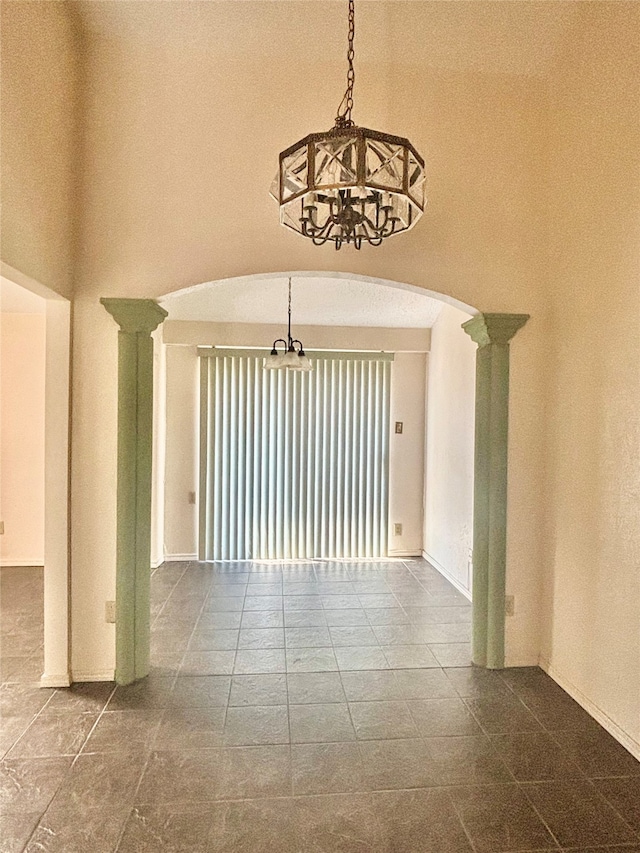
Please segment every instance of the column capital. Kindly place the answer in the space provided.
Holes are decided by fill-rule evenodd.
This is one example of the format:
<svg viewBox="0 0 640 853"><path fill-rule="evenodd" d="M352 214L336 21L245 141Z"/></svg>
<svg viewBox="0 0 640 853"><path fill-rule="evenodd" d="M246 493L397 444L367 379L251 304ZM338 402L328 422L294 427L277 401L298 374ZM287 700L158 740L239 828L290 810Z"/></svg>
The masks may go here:
<svg viewBox="0 0 640 853"><path fill-rule="evenodd" d="M522 314L481 313L461 325L467 334L481 347L492 344L507 345L516 333L528 320L530 315Z"/></svg>
<svg viewBox="0 0 640 853"><path fill-rule="evenodd" d="M117 298L101 298L100 302L114 319L119 326L121 331L127 333L145 333L150 335L163 321L168 316L168 312L153 300L149 299Z"/></svg>

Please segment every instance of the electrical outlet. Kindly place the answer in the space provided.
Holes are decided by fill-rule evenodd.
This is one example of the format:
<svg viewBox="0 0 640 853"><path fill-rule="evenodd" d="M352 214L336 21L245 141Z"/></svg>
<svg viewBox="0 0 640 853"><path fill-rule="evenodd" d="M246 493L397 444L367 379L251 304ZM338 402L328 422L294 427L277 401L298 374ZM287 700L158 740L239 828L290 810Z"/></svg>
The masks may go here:
<svg viewBox="0 0 640 853"><path fill-rule="evenodd" d="M0 535L3 535L5 531L4 530L4 521L0 521Z"/></svg>
<svg viewBox="0 0 640 853"><path fill-rule="evenodd" d="M116 618L115 601L105 601L105 622L114 624L116 622Z"/></svg>
<svg viewBox="0 0 640 853"><path fill-rule="evenodd" d="M509 616L513 616L515 612L515 599L513 595L507 595L505 598L505 615Z"/></svg>
<svg viewBox="0 0 640 853"><path fill-rule="evenodd" d="M193 505L197 504L196 503L196 493L195 491L191 491L190 493L189 491L189 503Z"/></svg>
<svg viewBox="0 0 640 853"><path fill-rule="evenodd" d="M395 433L398 434L402 434L403 432L403 422L395 422Z"/></svg>
<svg viewBox="0 0 640 853"><path fill-rule="evenodd" d="M403 527L401 523L394 523L393 527L394 531L394 536L402 536Z"/></svg>

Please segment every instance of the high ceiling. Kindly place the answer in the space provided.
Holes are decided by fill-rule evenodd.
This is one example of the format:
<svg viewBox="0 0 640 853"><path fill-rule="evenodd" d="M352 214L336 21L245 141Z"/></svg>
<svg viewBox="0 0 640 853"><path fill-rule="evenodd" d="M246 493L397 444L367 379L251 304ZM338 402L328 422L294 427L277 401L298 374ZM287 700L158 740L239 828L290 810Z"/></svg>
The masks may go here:
<svg viewBox="0 0 640 853"><path fill-rule="evenodd" d="M399 64L414 64L453 71L510 74L543 77L549 72L573 22L577 4L555 0L532 2L524 0L457 0L448 3L437 0L356 0L356 65L374 63L382 68ZM344 62L346 35L346 0L155 0L81 0L75 4L85 28L92 33L139 43L149 41L196 50L208 45L216 56L230 61L244 57L281 58Z"/></svg>
<svg viewBox="0 0 640 853"><path fill-rule="evenodd" d="M294 325L345 326L360 326L394 328L431 328L438 316L443 303L414 288L353 279L304 275L292 277L292 314ZM287 279L283 277L251 277L241 280L230 280L202 285L166 298L161 303L168 312L170 319L209 321L225 323L251 323L284 324L287 317Z"/></svg>

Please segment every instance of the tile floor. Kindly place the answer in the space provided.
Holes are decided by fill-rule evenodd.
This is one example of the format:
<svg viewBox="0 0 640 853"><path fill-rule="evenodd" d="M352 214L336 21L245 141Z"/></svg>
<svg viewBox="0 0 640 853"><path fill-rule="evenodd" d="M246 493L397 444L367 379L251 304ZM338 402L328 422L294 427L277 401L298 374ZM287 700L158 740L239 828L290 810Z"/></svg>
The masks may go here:
<svg viewBox="0 0 640 853"><path fill-rule="evenodd" d="M640 765L538 668L486 672L469 667L469 603L422 560L384 563L244 564L169 564L153 572L153 672L147 680L123 689L107 683L77 685L68 690L41 690L34 684L41 662L41 573L13 568L0 573L2 636L0 836L2 853L156 853L504 853L554 851L640 853Z"/></svg>

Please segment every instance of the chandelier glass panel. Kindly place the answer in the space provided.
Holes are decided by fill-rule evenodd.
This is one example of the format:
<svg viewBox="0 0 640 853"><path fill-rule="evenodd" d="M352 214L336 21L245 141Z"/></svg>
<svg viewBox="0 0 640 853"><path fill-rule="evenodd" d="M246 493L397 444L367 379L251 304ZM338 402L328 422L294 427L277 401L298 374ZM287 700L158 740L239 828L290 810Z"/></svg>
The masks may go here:
<svg viewBox="0 0 640 853"><path fill-rule="evenodd" d="M333 128L327 132L310 134L279 154L279 170L271 189L271 195L279 202L281 224L312 240L318 246L332 241L337 250L346 242L360 249L364 241L377 247L386 238L412 228L421 216L425 205L425 184L424 161L408 139L356 126L351 117L355 76L353 66L354 0L349 0L349 40L347 88Z"/></svg>

